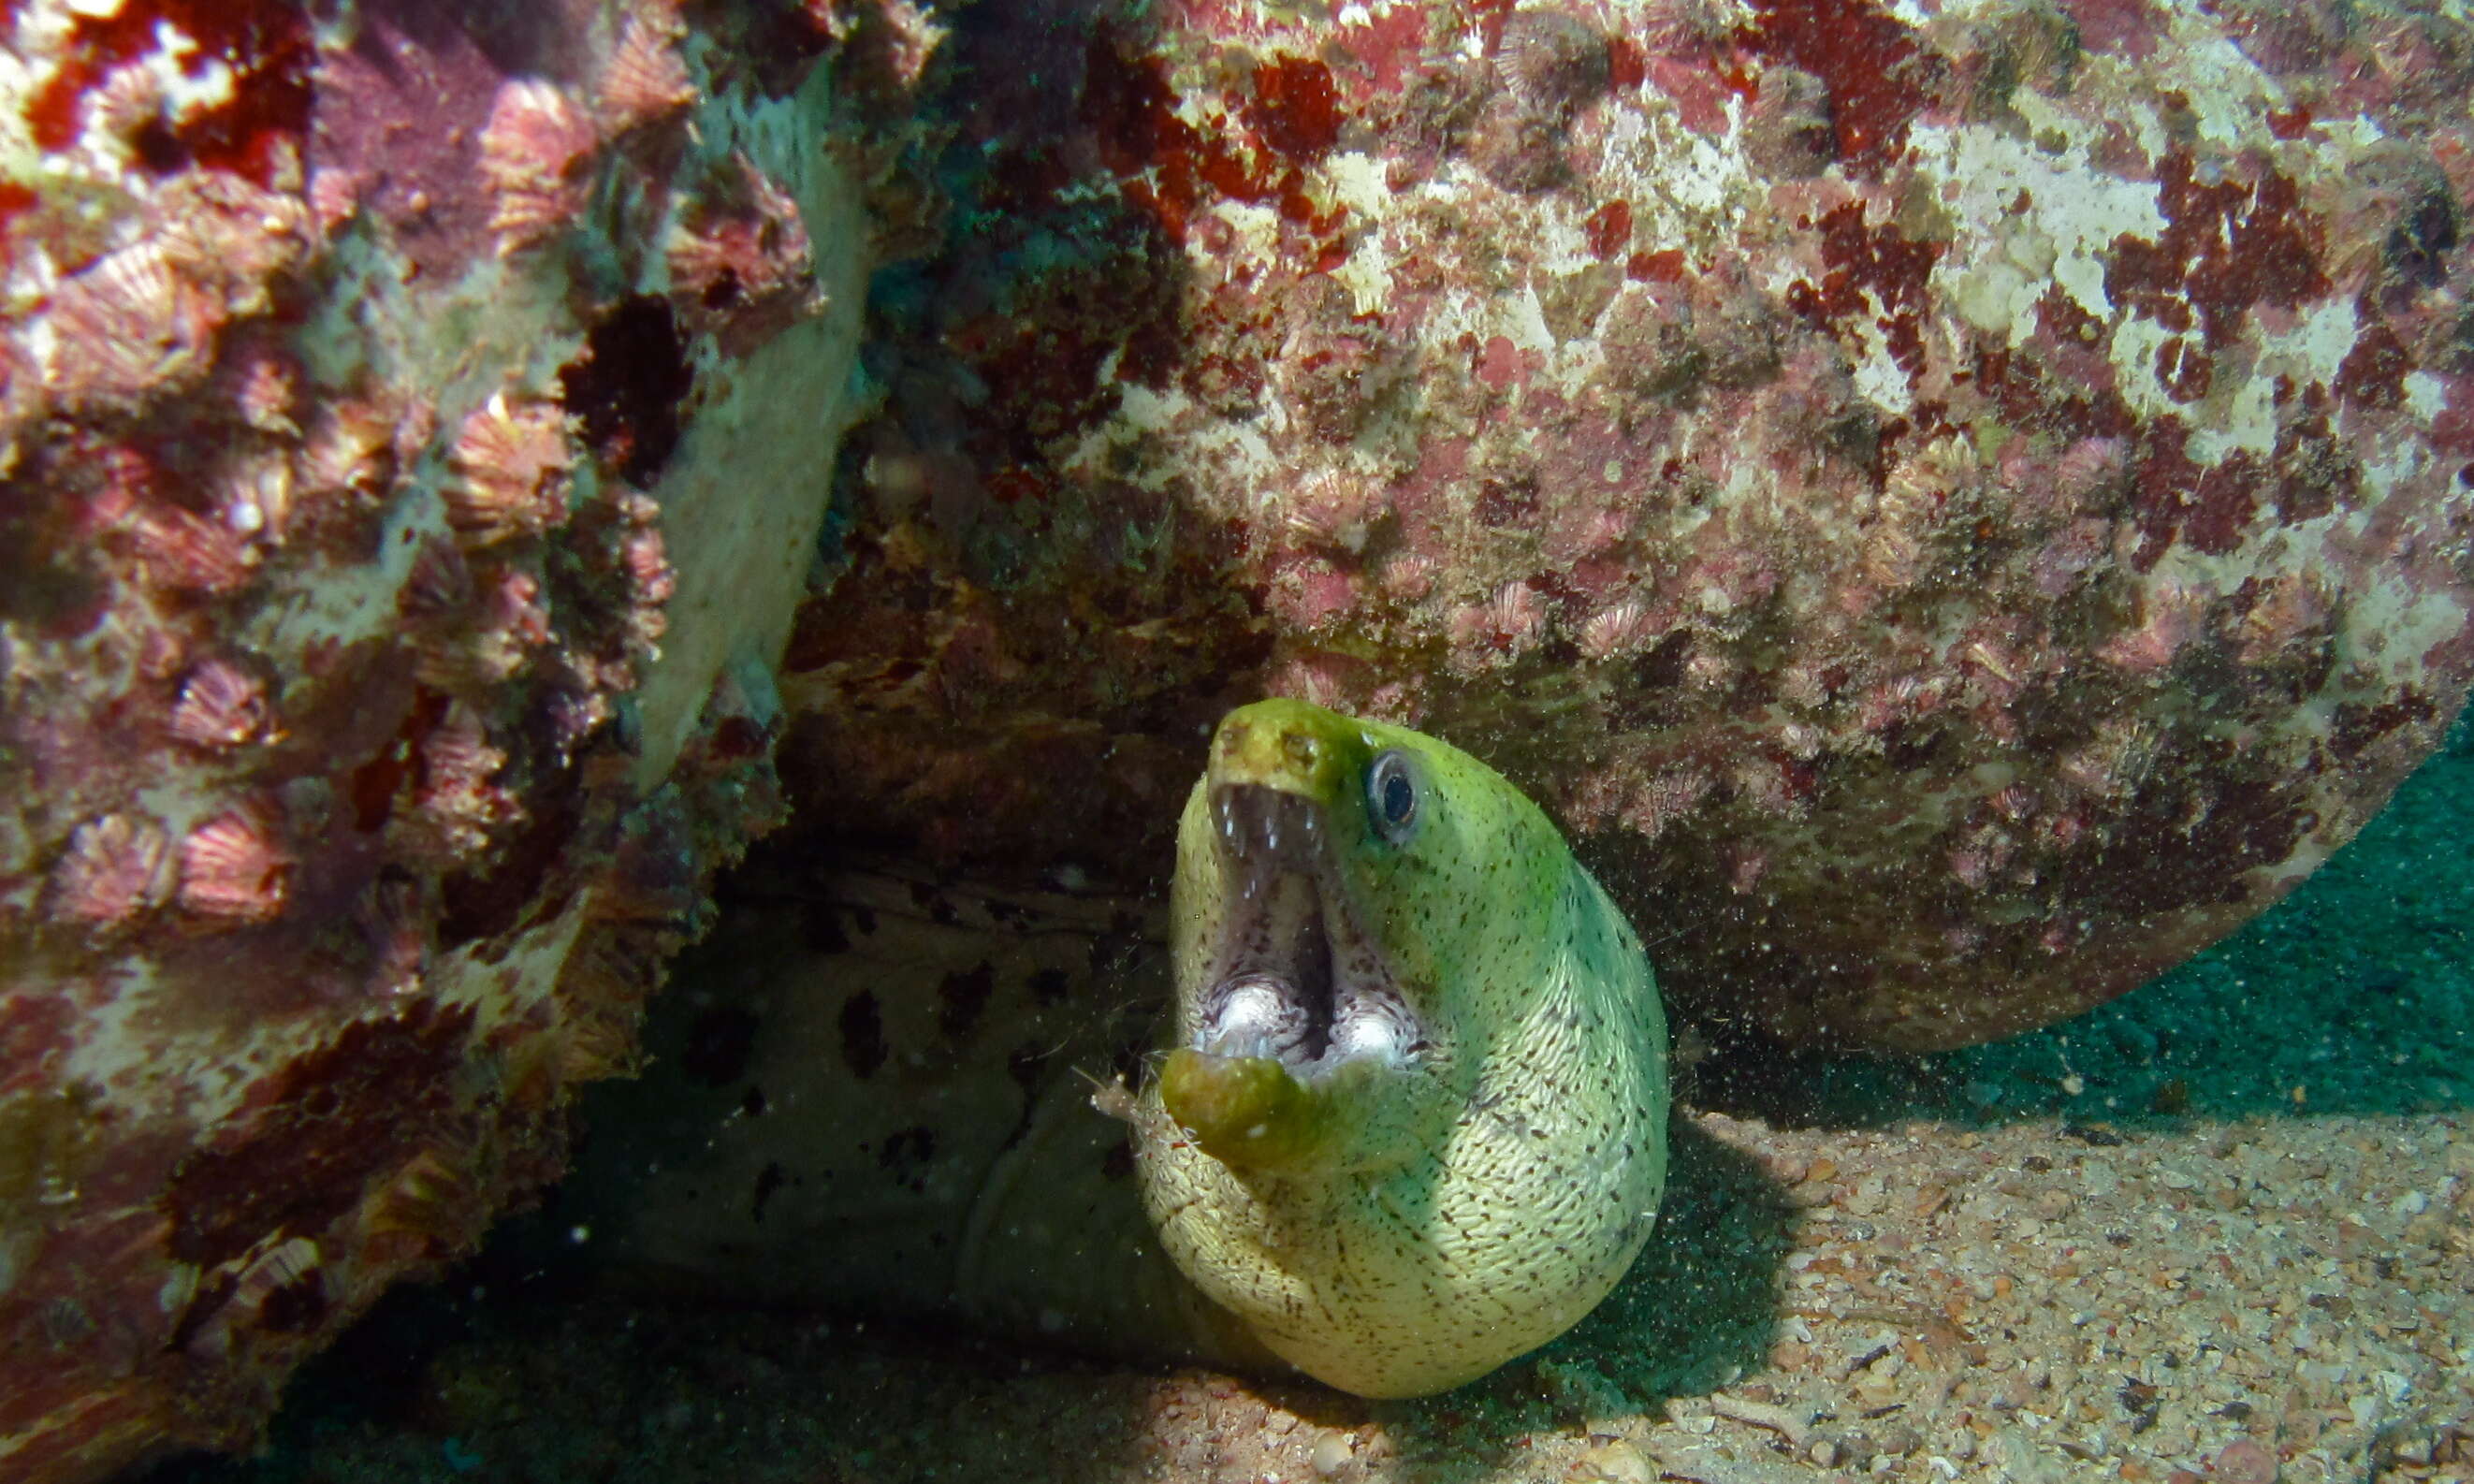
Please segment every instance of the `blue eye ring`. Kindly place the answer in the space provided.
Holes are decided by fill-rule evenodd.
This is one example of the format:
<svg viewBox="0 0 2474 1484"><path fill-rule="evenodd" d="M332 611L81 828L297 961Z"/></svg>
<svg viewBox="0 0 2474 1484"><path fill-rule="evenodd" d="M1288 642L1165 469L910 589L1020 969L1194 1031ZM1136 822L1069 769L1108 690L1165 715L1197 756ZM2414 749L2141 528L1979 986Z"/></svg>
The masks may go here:
<svg viewBox="0 0 2474 1484"><path fill-rule="evenodd" d="M1365 783L1368 815L1377 835L1394 845L1405 843L1416 832L1422 814L1421 797L1422 791L1414 760L1404 751L1395 748L1380 753L1367 768Z"/></svg>

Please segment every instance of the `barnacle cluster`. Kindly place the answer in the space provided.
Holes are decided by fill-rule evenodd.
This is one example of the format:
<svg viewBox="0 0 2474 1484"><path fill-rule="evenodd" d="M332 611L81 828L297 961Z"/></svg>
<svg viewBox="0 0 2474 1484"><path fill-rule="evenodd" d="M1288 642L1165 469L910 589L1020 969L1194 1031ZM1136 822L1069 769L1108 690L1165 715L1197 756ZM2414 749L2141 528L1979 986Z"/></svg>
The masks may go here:
<svg viewBox="0 0 2474 1484"><path fill-rule="evenodd" d="M265 1L31 0L4 11L11 172L0 183L0 1251L8 1457L92 1478L156 1443L246 1437L279 1375L400 1273L449 1254L561 1161L566 1089L633 1063L636 1012L670 951L710 920L709 871L781 814L925 859L1140 887L1221 711L1269 691L1454 737L1562 816L1637 921L1694 925L1661 950L1675 1003L1781 1034L1907 1047L1958 1044L2083 1009L2227 931L2341 843L2441 733L2474 675L2474 320L2466 21L2443 8L1955 1L1926 14L1860 0L1377 0L1317 25L1285 5L1179 6L1058 28L1041 8L821 0L767 11L605 0L517 36Z"/></svg>
<svg viewBox="0 0 2474 1484"><path fill-rule="evenodd" d="M467 1249L498 1208L558 1172L570 1088L628 1064L632 1024L667 954L709 920L705 883L780 813L768 758L766 650L781 644L826 494L784 438L679 480L673 456L704 408L743 423L735 377L760 356L814 367L806 377L752 373L781 420L830 439L847 392L859 296L857 200L825 145L836 125L814 49L768 93L702 69L677 6L628 0L578 12L570 34L481 35L479 12L415 25L381 10L336 22L273 0L212 6L35 2L4 15L11 125L42 166L0 181L0 1243L11 1277L0 1297L0 1453L46 1479L98 1478L161 1448L250 1438L285 1373L399 1277Z"/></svg>

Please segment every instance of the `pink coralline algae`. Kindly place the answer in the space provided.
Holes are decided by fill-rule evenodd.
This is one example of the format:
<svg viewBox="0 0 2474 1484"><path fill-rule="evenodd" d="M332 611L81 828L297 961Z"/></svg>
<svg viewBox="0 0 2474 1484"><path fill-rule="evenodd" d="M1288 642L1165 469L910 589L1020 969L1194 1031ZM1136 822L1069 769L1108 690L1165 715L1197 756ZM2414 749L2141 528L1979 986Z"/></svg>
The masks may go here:
<svg viewBox="0 0 2474 1484"><path fill-rule="evenodd" d="M1216 709L1271 691L1434 729L1488 758L1553 807L1655 944L1667 992L1689 1011L1785 1037L1900 1049L1961 1045L2072 1014L2172 965L2275 899L2351 835L2441 735L2474 673L2468 540L2474 502L2473 30L2445 9L1841 0L1378 0L1311 24L1271 5L1180 0L1091 30L989 21L1038 91L994 73L950 125L987 170L960 198L974 227L885 309L885 410L855 432L847 568L810 602L788 658L786 772L801 819L975 870L1062 869L1144 888Z"/></svg>
<svg viewBox="0 0 2474 1484"><path fill-rule="evenodd" d="M676 946L712 921L711 873L791 810L790 850L865 848L930 864L1148 891L1219 712L1268 691L1416 724L1479 752L1554 810L1653 942L1669 996L1703 1019L1885 1048L1957 1045L2072 1013L2172 964L2271 901L2353 833L2460 709L2474 664L2467 515L2474 500L2474 31L2447 8L2085 0L1366 0L1319 18L1250 2L719 5L576 0L542 7L28 0L0 8L12 164L0 173L0 1456L31 1478L90 1479L175 1447L245 1444L290 1369L400 1276L434 1270L563 1166L570 1089L635 1062L637 1011Z"/></svg>
<svg viewBox="0 0 2474 1484"><path fill-rule="evenodd" d="M507 13L386 3L312 11L276 2L22 3L0 8L11 160L0 200L0 1475L93 1480L176 1448L247 1445L289 1373L401 1275L433 1272L564 1167L570 1088L633 1063L637 1013L671 951L711 920L710 876L782 813L768 754L780 718L769 673L806 573L859 333L863 233L820 78L832 38L767 39L768 76L710 78L674 6L571 4ZM686 458L708 413L758 441ZM708 262L671 244L721 239Z"/></svg>

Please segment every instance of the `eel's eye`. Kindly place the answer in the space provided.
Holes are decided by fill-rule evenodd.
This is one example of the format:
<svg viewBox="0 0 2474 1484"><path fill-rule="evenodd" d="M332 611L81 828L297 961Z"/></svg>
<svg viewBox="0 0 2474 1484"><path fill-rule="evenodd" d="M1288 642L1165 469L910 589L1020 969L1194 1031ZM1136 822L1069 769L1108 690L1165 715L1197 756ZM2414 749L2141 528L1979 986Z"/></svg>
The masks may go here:
<svg viewBox="0 0 2474 1484"><path fill-rule="evenodd" d="M1367 771L1366 784L1369 812L1378 834L1395 845L1405 843L1414 834L1419 822L1419 789L1416 766L1408 754L1394 748L1377 756Z"/></svg>

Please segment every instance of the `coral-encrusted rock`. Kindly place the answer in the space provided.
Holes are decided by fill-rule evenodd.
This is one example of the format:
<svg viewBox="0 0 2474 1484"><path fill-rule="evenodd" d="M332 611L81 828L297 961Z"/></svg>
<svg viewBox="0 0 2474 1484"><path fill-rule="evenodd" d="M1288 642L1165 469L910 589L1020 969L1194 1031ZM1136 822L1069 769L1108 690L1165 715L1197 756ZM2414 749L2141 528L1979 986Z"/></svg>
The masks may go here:
<svg viewBox="0 0 2474 1484"><path fill-rule="evenodd" d="M1219 706L1268 689L1416 724L1474 749L1556 808L1655 945L1670 993L1708 1015L1882 1047L1946 1047L2058 1018L2139 984L2271 902L2357 829L2459 710L2474 662L2467 547L2474 490L2473 28L2448 8L1831 0L1373 0L1330 25L1271 5L1185 0L1097 31L1047 25L1038 7L975 19L1007 58L955 124L987 161L973 235L887 304L892 395L861 449L846 569L793 640L786 776L818 818L952 862L1074 866L1134 886L1165 867L1164 834Z"/></svg>
<svg viewBox="0 0 2474 1484"><path fill-rule="evenodd" d="M91 1479L170 1447L247 1442L289 1370L403 1273L432 1270L563 1165L570 1089L631 1063L638 1009L668 953L709 921L708 878L781 812L768 754L780 718L770 674L807 575L850 380L865 271L856 187L832 144L822 33L717 80L695 54L745 55L744 36L691 36L667 5L581 4L506 12L373 3L319 23L279 2L36 4L10 6L0 237L8 288L0 346L0 1452L10 1479Z"/></svg>

